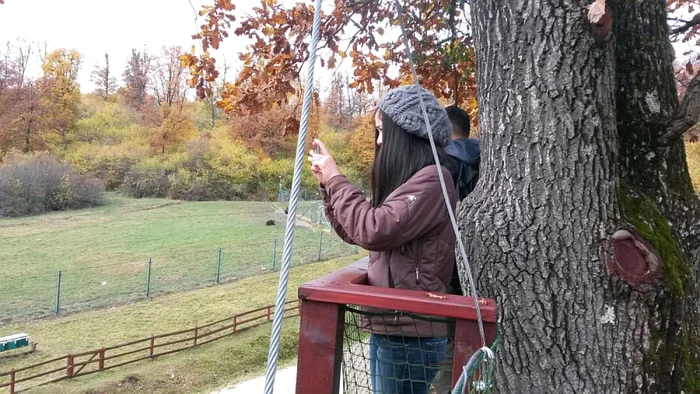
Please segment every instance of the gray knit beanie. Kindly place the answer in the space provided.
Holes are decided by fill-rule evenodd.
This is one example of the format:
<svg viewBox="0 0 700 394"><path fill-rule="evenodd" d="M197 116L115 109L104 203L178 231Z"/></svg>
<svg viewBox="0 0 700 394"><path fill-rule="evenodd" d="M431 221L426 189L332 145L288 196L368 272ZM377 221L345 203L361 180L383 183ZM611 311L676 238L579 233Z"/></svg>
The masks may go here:
<svg viewBox="0 0 700 394"><path fill-rule="evenodd" d="M379 101L378 106L385 116L389 116L396 124L410 133L428 140L428 131L418 95L423 99L436 146L446 147L451 141L451 124L446 111L438 101L434 95L424 88L413 85L405 85L387 92Z"/></svg>

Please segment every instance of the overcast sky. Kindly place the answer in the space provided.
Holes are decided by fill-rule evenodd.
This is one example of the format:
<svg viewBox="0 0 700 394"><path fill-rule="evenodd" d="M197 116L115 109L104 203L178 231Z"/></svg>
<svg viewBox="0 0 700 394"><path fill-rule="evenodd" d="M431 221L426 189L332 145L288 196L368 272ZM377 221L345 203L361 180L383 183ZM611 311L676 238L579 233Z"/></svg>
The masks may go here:
<svg viewBox="0 0 700 394"><path fill-rule="evenodd" d="M109 53L111 65L120 77L132 49L141 49L145 46L152 53L160 52L161 47L178 45L188 49L196 42L189 37L196 32L195 15L192 6L198 11L202 4L212 4L214 0L124 0L116 1L94 0L6 0L4 5L0 5L0 43L14 41L20 36L42 44L46 42L49 51L60 48L77 49L83 56L83 63L79 78L82 92L92 92L95 86L88 80L96 63L104 64L104 52ZM237 53L246 47L239 37L232 36L222 46L222 51L228 60L237 60ZM41 74L36 57L31 75L37 76ZM248 6L258 2L248 1L244 3ZM215 56L221 61L222 52Z"/></svg>

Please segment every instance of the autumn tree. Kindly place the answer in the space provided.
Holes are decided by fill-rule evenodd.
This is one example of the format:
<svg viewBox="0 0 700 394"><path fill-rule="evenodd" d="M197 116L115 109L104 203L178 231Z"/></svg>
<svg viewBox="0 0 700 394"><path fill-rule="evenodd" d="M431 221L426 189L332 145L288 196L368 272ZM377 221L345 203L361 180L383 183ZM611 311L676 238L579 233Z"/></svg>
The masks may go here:
<svg viewBox="0 0 700 394"><path fill-rule="evenodd" d="M131 107L138 111L140 111L146 102L147 96L147 92L151 67L151 55L144 49L140 52L133 48L125 69L123 73L125 102Z"/></svg>
<svg viewBox="0 0 700 394"><path fill-rule="evenodd" d="M500 0L471 0L471 10L465 1L404 1L404 16L421 83L439 95L459 104L471 97L478 81L479 124L483 148L480 185L460 207L459 216L469 256L482 295L498 300L501 340L497 355L499 392L700 392L700 311L698 307L700 264L700 202L690 183L681 135L699 119L700 80L696 75L680 104L673 79L673 53L668 28L666 0L630 1L578 0L516 2ZM219 0L202 12L208 18L199 36L205 50L219 46L232 22L239 22L232 32L253 39L251 50L241 56L245 66L224 105L233 113L239 108L261 111L285 101L307 55L313 7L305 3L287 7L275 1L263 1L253 14L235 19L232 2ZM330 68L338 58L351 57L354 66L353 85L371 92L374 79L392 87L410 79L401 39L379 39L393 27L397 11L392 1L336 1L333 11L323 17L320 45L332 52L321 57ZM214 76L212 58L206 54L190 65L195 74L192 82L198 85ZM392 78L387 69L398 64L399 78ZM466 266L459 260L463 279Z"/></svg>
<svg viewBox="0 0 700 394"><path fill-rule="evenodd" d="M196 128L189 114L179 110L174 110L167 115L159 126L153 130L150 141L150 146L160 153L165 154L167 148L180 144L192 138L196 135Z"/></svg>
<svg viewBox="0 0 700 394"><path fill-rule="evenodd" d="M150 88L157 103L163 110L165 115L174 107L181 108L185 100L186 80L186 72L179 59L182 52L181 47L163 47L161 55L153 59L152 78L150 78Z"/></svg>
<svg viewBox="0 0 700 394"><path fill-rule="evenodd" d="M21 146L23 152L28 153L45 146L41 131L44 126L44 116L48 113L47 108L43 99L46 90L41 81L29 80L24 83L19 96L19 100L15 102L14 111L8 113L14 115L14 119L7 126L14 130L11 134L15 136L15 146Z"/></svg>
<svg viewBox="0 0 700 394"><path fill-rule="evenodd" d="M351 121L357 116L364 116L375 108L378 95L370 95L365 91L351 88L347 75L345 84L346 88L347 106L349 110Z"/></svg>
<svg viewBox="0 0 700 394"><path fill-rule="evenodd" d="M223 95L222 105L228 113L263 111L272 104L280 104L286 101L289 95L296 93L295 82L300 78L301 66L308 56L308 45L313 15L313 6L299 2L291 9L276 1L264 1L249 15L236 20L235 5L228 0L216 0L214 6L205 6L199 13L206 18L201 31L195 38L201 41L203 53L198 57L191 55L182 57L193 73L190 82L199 95L207 95L207 82L218 78L215 60L209 53L209 48L217 49L234 21L238 23L233 33L251 40L250 51L240 55L244 67L236 80ZM334 12L324 17L321 34L324 47L330 50L320 57L322 65L333 69L341 59L349 58L355 70L350 87L373 94L375 80L380 80L389 87L394 87L409 79L408 67L400 40L379 38L385 34L396 34L395 13L387 0L373 2L336 0ZM469 25L465 18L466 3L449 0L430 2L409 2L405 4L408 28L416 51L421 57L417 70L423 83L432 87L438 96L451 98L460 105L474 90L474 60ZM390 76L389 67L393 64L399 64L399 78ZM342 37L352 29L349 41L341 42Z"/></svg>
<svg viewBox="0 0 700 394"><path fill-rule="evenodd" d="M275 106L264 112L252 115L238 116L231 126L231 135L234 140L240 140L245 142L246 147L254 151L264 152L269 157L274 159L288 156L293 154L295 145L290 139L286 138L284 133L285 127L285 121L292 116L295 109L293 104L281 106Z"/></svg>
<svg viewBox="0 0 700 394"><path fill-rule="evenodd" d="M8 42L4 51L0 52L0 151L6 152L12 149L18 149L24 152L30 152L35 149L43 147L43 140L40 134L45 107L42 101L44 84L27 77L27 69L34 53L33 43L24 39L18 39L14 44Z"/></svg>
<svg viewBox="0 0 700 394"><path fill-rule="evenodd" d="M364 115L373 108L376 98L365 91L360 91L350 86L351 83L347 75L336 73L330 83L326 97L323 104L323 110L327 124L337 130L344 130L352 127L355 117Z"/></svg>
<svg viewBox="0 0 700 394"><path fill-rule="evenodd" d="M331 80L329 90L323 104L323 109L325 117L325 121L331 128L338 130L343 129L350 123L352 115L348 114L351 102L345 98L345 80L341 74L335 74Z"/></svg>
<svg viewBox="0 0 700 394"><path fill-rule="evenodd" d="M78 107L80 100L80 89L77 79L82 60L81 54L77 50L57 49L45 55L42 60L43 75L40 81L46 93L42 96L43 104L46 109L43 119L45 127L55 132L60 137L61 145L65 150L68 142L67 136L76 119Z"/></svg>
<svg viewBox="0 0 700 394"><path fill-rule="evenodd" d="M213 129L216 125L216 121L222 117L223 112L219 105L219 101L227 83L227 78L229 74L230 66L224 58L223 65L219 74L218 80L210 83L210 92L206 97L202 98L206 103L208 107L210 116L210 127Z"/></svg>
<svg viewBox="0 0 700 394"><path fill-rule="evenodd" d="M149 78L149 88L153 98L160 111L162 122L153 133L150 146L158 148L161 153L165 153L167 147L181 143L194 136L196 129L189 113L185 112L183 107L186 100L186 92L188 88L186 82L186 71L179 59L182 52L181 47L163 47L160 56L151 59L152 63L151 78Z"/></svg>
<svg viewBox="0 0 700 394"><path fill-rule="evenodd" d="M96 65L91 75L91 80L96 86L95 92L105 100L107 100L111 94L116 93L118 87L116 78L110 67L109 54L106 52L104 56L105 60L104 65L100 66L99 64Z"/></svg>
<svg viewBox="0 0 700 394"><path fill-rule="evenodd" d="M358 171L362 171L366 176L366 179L369 180L369 175L372 165L374 157L374 149L376 136L375 131L375 122L373 114L368 114L361 117L359 123L353 131L350 141L350 148L355 158L355 164Z"/></svg>

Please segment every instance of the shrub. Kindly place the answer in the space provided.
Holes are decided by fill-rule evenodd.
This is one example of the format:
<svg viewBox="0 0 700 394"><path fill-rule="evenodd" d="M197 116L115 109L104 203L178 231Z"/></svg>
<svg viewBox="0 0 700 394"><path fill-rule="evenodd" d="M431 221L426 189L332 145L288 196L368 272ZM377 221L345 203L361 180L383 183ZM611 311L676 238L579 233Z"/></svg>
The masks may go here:
<svg viewBox="0 0 700 394"><path fill-rule="evenodd" d="M240 200L245 198L244 186L236 184L229 179L210 170L206 170L196 173L186 169L179 169L177 172L169 176L170 190L170 197L174 199L194 201L233 200Z"/></svg>
<svg viewBox="0 0 700 394"><path fill-rule="evenodd" d="M263 153L250 151L242 142L234 140L220 132L214 132L214 137L209 136L193 139L187 142L182 151L152 157L135 164L126 174L122 187L124 193L133 197L169 197L174 199L203 201L210 200L268 200L276 198L280 182L285 189L289 189L293 167L293 158L272 160ZM301 187L312 189L317 187L316 182L305 160Z"/></svg>
<svg viewBox="0 0 700 394"><path fill-rule="evenodd" d="M72 165L77 170L83 173L87 173L94 177L104 181L107 190L117 190L122 184L126 175L137 162L141 160L145 153L134 147L126 145L90 145L82 143L76 143L68 152L64 154L64 159Z"/></svg>
<svg viewBox="0 0 700 394"><path fill-rule="evenodd" d="M0 168L0 217L5 216L11 217L38 214L49 211L75 209L99 205L102 201L103 185L100 181L77 173L67 164L59 162L56 158L47 154L35 155L8 155L4 164Z"/></svg>
<svg viewBox="0 0 700 394"><path fill-rule="evenodd" d="M140 198L152 197L155 198L163 198L168 196L170 187L168 179L168 172L163 168L156 165L148 165L148 163L141 163L131 168L124 178L121 189L123 193L131 197Z"/></svg>

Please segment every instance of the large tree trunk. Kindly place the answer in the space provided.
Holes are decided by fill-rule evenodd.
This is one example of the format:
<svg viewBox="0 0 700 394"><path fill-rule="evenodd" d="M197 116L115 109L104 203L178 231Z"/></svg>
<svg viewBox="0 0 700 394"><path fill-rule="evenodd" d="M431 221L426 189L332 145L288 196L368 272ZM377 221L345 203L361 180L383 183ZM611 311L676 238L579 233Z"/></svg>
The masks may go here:
<svg viewBox="0 0 700 394"><path fill-rule="evenodd" d="M629 330L621 340L628 348L628 359L644 361L631 363L628 369L628 378L640 377L642 390L653 392L700 393L700 274L700 202L693 190L686 162L682 133L696 122L700 113L700 88L696 80L688 90L683 103L679 108L672 64L674 54L668 35L666 1L662 0L613 1L612 13L617 16L614 25L616 48L616 69L617 123L620 146L620 168L623 218L631 224L657 248L663 263L663 282L651 291L636 293L630 290L619 296L633 299L635 303L629 314L630 325L643 330L645 343L641 343L637 335Z"/></svg>
<svg viewBox="0 0 700 394"><path fill-rule="evenodd" d="M500 309L502 343L498 351L498 386L501 392L526 393L557 392L596 393L641 392L693 392L692 372L697 374L700 314L695 299L698 295L699 205L690 185L680 137L664 148L652 141L664 135L677 104L663 0L621 0L614 10L613 30L589 24L584 6L590 1L566 0L554 3L542 0L472 0L482 147L482 177L475 192L462 204L459 213L465 232L464 237L482 295L496 298ZM633 252L617 254L619 228L637 237ZM651 251L647 259L636 259L645 247Z"/></svg>

